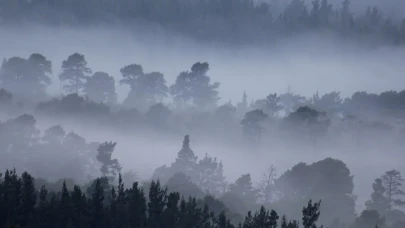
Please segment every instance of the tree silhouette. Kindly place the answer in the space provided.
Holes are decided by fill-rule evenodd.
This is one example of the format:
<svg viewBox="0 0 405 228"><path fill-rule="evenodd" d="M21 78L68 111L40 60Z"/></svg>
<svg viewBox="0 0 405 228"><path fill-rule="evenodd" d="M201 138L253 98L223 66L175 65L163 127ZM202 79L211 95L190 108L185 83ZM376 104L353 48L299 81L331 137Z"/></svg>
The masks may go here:
<svg viewBox="0 0 405 228"><path fill-rule="evenodd" d="M401 187L403 185L404 181L399 171L398 171L394 169L394 170L387 171L382 177L382 183L386 190L386 195L388 198L390 209L395 206L404 206L405 202L399 198L397 197L404 196L405 194Z"/></svg>
<svg viewBox="0 0 405 228"><path fill-rule="evenodd" d="M96 72L90 77L89 77L84 85L84 89L83 92L92 100L99 103L114 104L115 104L117 97L117 95L115 91L115 82L113 77L108 75L107 73L101 72Z"/></svg>
<svg viewBox="0 0 405 228"><path fill-rule="evenodd" d="M367 210L375 210L381 213L384 213L391 208L390 202L386 195L387 191L386 187L383 184L383 182L381 178L377 178L373 184L373 191L371 195L371 200L367 201L366 204Z"/></svg>
<svg viewBox="0 0 405 228"><path fill-rule="evenodd" d="M190 138L189 134L184 136L183 144L181 150L177 153L177 157L175 161L172 165L173 168L178 172L182 172L188 176L190 176L193 180L197 179L196 167L197 163L197 155L196 157L193 151L190 147Z"/></svg>
<svg viewBox="0 0 405 228"><path fill-rule="evenodd" d="M302 220L302 224L304 228L317 228L316 222L317 222L320 215L320 210L319 212L320 206L320 201L317 203L312 203L312 200L310 200L307 205L308 206L304 207L302 211L303 215ZM323 226L319 227L322 228Z"/></svg>
<svg viewBox="0 0 405 228"><path fill-rule="evenodd" d="M260 109L262 110L271 118L275 117L275 114L283 108L283 107L280 102L280 97L275 93L276 94L271 94L266 97L266 99L259 100L255 102L254 108L256 109Z"/></svg>
<svg viewBox="0 0 405 228"><path fill-rule="evenodd" d="M241 123L243 127L243 132L245 136L254 140L260 142L261 136L263 131L263 127L262 125L267 118L269 116L266 114L261 110L256 109L256 110L251 111L246 113Z"/></svg>
<svg viewBox="0 0 405 228"><path fill-rule="evenodd" d="M209 64L205 62L204 63L196 62L191 68L191 72L181 72L177 78L175 82L170 88L170 92L177 104L183 106L189 104L197 106L201 108L209 108L215 106L217 101L219 100L218 93L217 89L219 88L220 84L216 82L212 84L210 82L210 77L206 75L209 69Z"/></svg>
<svg viewBox="0 0 405 228"><path fill-rule="evenodd" d="M361 214L355 221L354 226L359 228L378 227L384 228L386 227L385 223L385 219L382 217L380 215L376 210L366 210L361 213Z"/></svg>
<svg viewBox="0 0 405 228"><path fill-rule="evenodd" d="M73 53L75 54L70 55L67 59L62 62L62 71L58 78L63 82L67 80L67 84L63 85L66 92L70 93L74 92L78 94L82 88L84 88L88 75L92 72L90 68L87 67L87 62L85 59L84 55L77 53Z"/></svg>
<svg viewBox="0 0 405 228"><path fill-rule="evenodd" d="M258 188L260 197L262 201L260 202L264 204L264 205L268 204L272 201L275 194L274 182L276 178L276 168L272 165L267 169L265 173L263 173L259 183L258 184Z"/></svg>
<svg viewBox="0 0 405 228"><path fill-rule="evenodd" d="M284 119L286 122L291 125L295 132L300 136L309 137L310 142L312 142L314 150L316 151L317 139L322 136L326 133L331 123L331 121L327 116L325 112L320 112L307 106L299 108L294 112Z"/></svg>
<svg viewBox="0 0 405 228"><path fill-rule="evenodd" d="M112 154L114 150L117 143L109 142L105 142L99 146L97 150L98 152L97 156L97 160L101 163L102 163L102 168L101 166L100 170L103 175L103 176L107 177L112 181L114 180L116 176L120 173L122 168L117 159L112 159Z"/></svg>
<svg viewBox="0 0 405 228"><path fill-rule="evenodd" d="M231 213L222 202L211 196L207 196L198 200L192 196L186 200L180 197L180 193L176 192L168 193L166 188L162 188L159 181L152 181L148 190L148 195L146 199L143 189L139 187L137 182L133 183L131 189L125 189L120 177L117 188L108 184L107 178L96 178L85 195L77 184L70 189L64 180L55 191L48 191L46 187L42 185L38 195L34 186L34 180L30 174L24 172L20 178L15 171L7 170L0 184L0 211L4 214L0 214L0 224L4 227L42 227L46 228L57 227L95 227L99 228L116 227L165 227L169 228L180 227L223 228L235 228L229 217ZM268 211L263 206L253 215L249 211L245 219L240 221L240 227L251 228L264 227L277 228L279 216L274 210ZM303 211L303 223L312 228L319 215L319 204L314 204L310 201ZM284 216L281 223L281 228L297 228L297 221L287 222ZM366 217L363 212L362 219Z"/></svg>
<svg viewBox="0 0 405 228"><path fill-rule="evenodd" d="M150 72L152 73L148 73L144 74L138 78L138 85L135 90L135 91L142 99L146 104L147 105L152 105L159 102L162 102L163 99L167 97L167 94L169 90L167 86L166 87L166 82L162 73L158 72Z"/></svg>
<svg viewBox="0 0 405 228"><path fill-rule="evenodd" d="M204 190L208 191L212 195L218 196L222 194L226 185L226 182L224 174L222 162L217 160L217 158L213 158L207 155L206 153L205 157L198 162L198 166L197 168L200 175L198 182L199 186Z"/></svg>
<svg viewBox="0 0 405 228"><path fill-rule="evenodd" d="M167 189L162 189L159 181L155 182L153 181L151 184L149 192L148 213L148 227L153 228L158 228L162 226L164 221L164 208L167 202Z"/></svg>
<svg viewBox="0 0 405 228"><path fill-rule="evenodd" d="M233 185L232 183L229 187L229 192L234 195L238 197L248 204L254 204L257 202L258 198L258 190L253 187L250 174L244 174L237 179Z"/></svg>
<svg viewBox="0 0 405 228"><path fill-rule="evenodd" d="M127 84L131 89L135 89L138 82L138 78L142 76L144 74L142 66L137 64L130 64L120 69L120 72L123 78L120 81L121 84Z"/></svg>
<svg viewBox="0 0 405 228"><path fill-rule="evenodd" d="M52 65L51 61L47 60L43 55L35 53L35 54L30 55L28 59L24 59L19 57L13 57L9 59L5 59L2 64L0 71L0 79L3 87L13 93L18 94L29 95L29 96L42 98L45 97L46 92L45 91L47 86L51 84L50 74L52 73Z"/></svg>

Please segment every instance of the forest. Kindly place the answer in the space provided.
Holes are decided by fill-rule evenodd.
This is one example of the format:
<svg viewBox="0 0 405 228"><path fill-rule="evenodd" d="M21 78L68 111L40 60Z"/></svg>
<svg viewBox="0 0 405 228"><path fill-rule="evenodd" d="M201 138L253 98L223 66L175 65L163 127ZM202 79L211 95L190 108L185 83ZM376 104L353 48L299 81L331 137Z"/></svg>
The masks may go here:
<svg viewBox="0 0 405 228"><path fill-rule="evenodd" d="M123 27L134 33L143 33L146 28L152 28L181 34L200 41L212 41L231 44L261 43L266 44L274 44L286 37L293 37L299 34L305 34L309 32L330 33L344 39L353 39L363 42L367 41L372 44L379 43L387 43L395 45L403 45L405 41L405 30L404 5L399 1L395 4L388 0L378 5L373 5L377 1L353 1L355 8L349 0L336 1L320 0L293 0L289 1L275 0L157 0L118 0L114 1L98 0L85 1L77 0L0 0L0 26L5 27L36 23L52 26L71 26L75 27L92 26L111 26ZM391 9L398 9L395 13L380 6L391 5Z"/></svg>
<svg viewBox="0 0 405 228"><path fill-rule="evenodd" d="M405 2L400 0L100 0L0 0L0 107L0 228L294 228L405 228L405 153L405 89L404 85L405 33Z"/></svg>
<svg viewBox="0 0 405 228"><path fill-rule="evenodd" d="M5 171L0 177L0 227L172 227L315 228L319 227L340 228L403 228L405 224L405 188L401 172L405 169L399 160L403 159L404 133L405 91L386 91L379 94L359 91L344 99L338 91L306 97L291 91L280 94L269 92L268 96L255 100L249 99L247 93L242 91L240 101L220 103L220 84L210 77L210 63L198 62L178 74L173 84L168 85L163 74L157 71L145 72L142 65L135 63L121 67L119 80L107 73L90 69L83 53L72 53L60 65L60 73L54 78L53 62L41 54L35 53L25 57L11 57L4 59L0 69L0 101L2 121L0 125L0 167ZM267 167L259 178L255 178L247 171L233 180L225 174L227 169L236 170L244 166L252 168L247 157L263 160ZM356 176L345 162L353 159L360 162L352 168L362 167L360 163L368 163L377 171L384 166L384 172L367 171L373 176L373 183L355 181ZM155 161L151 175L139 175L137 166L131 166L128 160L144 161L149 158ZM278 174L277 157L283 157L292 162L307 157ZM118 85L126 85L131 89L122 102L117 100ZM231 155L216 157L215 147L222 149L221 144L235 151ZM62 94L48 94L47 87L59 80ZM358 196L355 192L355 185L363 185L371 194ZM122 141L126 144L120 150L126 150L134 156L117 156ZM194 151L194 145L211 144L201 152ZM244 164L229 163L241 154ZM174 147L168 145L170 140L175 140ZM149 151L156 146L158 153ZM359 197L366 198L359 204Z"/></svg>

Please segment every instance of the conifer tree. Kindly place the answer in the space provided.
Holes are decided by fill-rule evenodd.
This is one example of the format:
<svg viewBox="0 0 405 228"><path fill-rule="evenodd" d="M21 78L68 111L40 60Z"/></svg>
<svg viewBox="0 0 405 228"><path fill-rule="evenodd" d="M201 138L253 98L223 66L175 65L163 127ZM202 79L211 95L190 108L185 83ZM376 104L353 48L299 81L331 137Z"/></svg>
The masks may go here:
<svg viewBox="0 0 405 228"><path fill-rule="evenodd" d="M181 172L190 177L194 180L194 181L199 179L199 176L196 169L197 161L197 155L196 157L193 151L190 147L190 139L189 135L185 135L184 138L182 147L180 151L178 152L177 157L175 163L172 164L172 169L176 172Z"/></svg>
<svg viewBox="0 0 405 228"><path fill-rule="evenodd" d="M85 82L89 74L92 72L90 68L87 67L87 62L85 59L84 55L78 53L74 53L67 58L67 60L63 61L62 66L62 72L59 76L60 80L69 82L63 86L67 92L74 93L78 94L85 84Z"/></svg>
<svg viewBox="0 0 405 228"><path fill-rule="evenodd" d="M86 227L87 225L86 217L88 216L88 207L87 200L85 195L80 188L80 187L76 185L76 186L73 187L73 192L71 193L72 209L72 223L74 227Z"/></svg>
<svg viewBox="0 0 405 228"><path fill-rule="evenodd" d="M59 227L66 228L69 220L70 220L71 210L71 203L70 194L66 186L66 181L63 181L62 189L61 194L59 206Z"/></svg>
<svg viewBox="0 0 405 228"><path fill-rule="evenodd" d="M180 198L180 197L179 193L175 192L174 193L170 193L167 198L167 204L164 213L163 217L164 217L163 227L166 228L174 228L178 227L178 219L179 213L178 206Z"/></svg>
<svg viewBox="0 0 405 228"><path fill-rule="evenodd" d="M251 212L250 210L247 214L247 215L244 220L243 227L244 228L254 228L254 224L253 217Z"/></svg>
<svg viewBox="0 0 405 228"><path fill-rule="evenodd" d="M22 183L21 204L21 208L19 211L19 215L20 219L19 224L24 227L28 226L29 223L31 223L34 217L34 210L36 205L37 197L37 196L34 184L34 179L31 175L26 172L25 171L22 175Z"/></svg>
<svg viewBox="0 0 405 228"><path fill-rule="evenodd" d="M387 171L382 177L382 182L384 186L386 189L386 196L387 196L390 207L390 209L395 206L405 206L405 201L398 197L405 196L405 193L401 188L404 182L404 180L402 177L400 172L394 169L394 170Z"/></svg>
<svg viewBox="0 0 405 228"><path fill-rule="evenodd" d="M94 190L92 194L91 203L91 214L90 218L91 222L90 227L93 228L99 228L104 227L104 220L103 222L104 214L104 201L105 197L104 194L104 190L102 186L100 178L96 178L94 187L95 186Z"/></svg>
<svg viewBox="0 0 405 228"><path fill-rule="evenodd" d="M132 227L137 227L141 228L146 227L147 221L146 211L147 212L145 193L144 195L143 189L139 188L137 182L134 182L132 188L128 190L127 195L128 193L128 206L129 226Z"/></svg>
<svg viewBox="0 0 405 228"><path fill-rule="evenodd" d="M302 213L303 215L302 220L302 224L304 228L318 228L316 224L320 215L320 211L319 210L321 201L320 201L317 203L312 203L312 200L310 200L307 205L307 206L303 208ZM323 228L323 226L320 227Z"/></svg>
<svg viewBox="0 0 405 228"><path fill-rule="evenodd" d="M48 190L43 186L42 186L39 193L39 202L35 212L35 217L36 219L35 223L36 227L42 227L46 228L50 227L49 220L49 216L47 215L48 209L48 204L47 200L48 196Z"/></svg>
<svg viewBox="0 0 405 228"><path fill-rule="evenodd" d="M166 206L167 200L167 189L162 189L159 181L152 181L149 191L148 213L148 227L151 228L159 228L163 223L163 217L164 207Z"/></svg>

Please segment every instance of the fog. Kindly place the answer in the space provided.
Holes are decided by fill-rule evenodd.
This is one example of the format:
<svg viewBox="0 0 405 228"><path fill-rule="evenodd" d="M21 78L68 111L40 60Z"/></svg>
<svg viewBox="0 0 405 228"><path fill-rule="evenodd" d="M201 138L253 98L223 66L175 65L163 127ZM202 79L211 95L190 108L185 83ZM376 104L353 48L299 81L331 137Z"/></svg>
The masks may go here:
<svg viewBox="0 0 405 228"><path fill-rule="evenodd" d="M225 143L220 139L208 139L192 135L191 140L192 149L199 158L203 158L206 153L223 161L225 174L230 184L243 174L250 173L255 184L259 181L263 173L273 164L277 169L277 174L280 175L296 164L302 162L309 164L330 157L338 159L346 163L354 178L355 187L354 194L358 197L356 203L356 209L359 214L364 208L364 204L370 197L372 190L371 186L374 180L387 170L394 168L405 173L405 165L401 162L405 159L405 155L397 150L388 148L383 151L377 148L364 151L358 151L354 148L344 147L333 148L333 144L325 147L329 148L314 154L309 148L300 148L292 149L281 145L274 145L263 144L258 148L253 149L241 142ZM128 135L108 132L105 128L91 128L69 122L62 125L67 132L73 131L83 136L90 141L107 141L112 140L118 143L114 156L119 159L125 170L134 170L142 180L147 180L152 176L154 169L164 164L170 165L174 161L181 146L182 135L161 135L157 133L147 133L143 132ZM38 121L40 128L45 129L61 122L51 122L45 118ZM370 142L377 139L369 138Z"/></svg>
<svg viewBox="0 0 405 228"><path fill-rule="evenodd" d="M208 74L212 80L220 82L219 94L221 98L218 104L223 104L231 100L233 104L241 101L243 92L246 91L249 101L263 98L272 93L283 93L290 91L309 97L318 91L321 95L333 91L339 91L342 98L351 97L356 91L365 91L378 94L385 91L395 90L400 92L405 84L404 71L405 47L369 43L340 38L327 32L307 33L298 36L283 39L269 45L251 44L236 46L210 42L197 42L182 35L159 28L136 27L134 31L118 27L97 27L87 28L49 27L39 25L16 28L4 27L0 29L0 57L7 58L14 56L28 57L31 53L40 53L52 61L53 77L47 93L57 98L62 92L58 76L61 70L61 62L71 54L77 52L85 55L88 65L94 71L104 71L114 76L118 95L118 101L122 102L128 96L129 88L118 83L121 78L119 70L126 65L134 63L141 64L146 72L159 71L164 74L168 85L172 85L180 72L189 70L194 62L207 62L211 65ZM228 141L203 131L183 129L171 134L140 128L135 132L128 133L116 131L109 127L72 121L63 117L51 118L46 115L38 115L33 111L37 122L36 126L42 131L61 123L66 132L74 131L89 141L99 142L113 141L118 143L113 156L118 159L124 170L134 170L142 180L149 180L156 168L164 164L170 165L175 160L185 134L191 134L191 148L200 159L207 153L223 161L226 178L230 184L243 174L251 173L254 184L258 182L261 176L270 165L275 165L279 176L296 164L302 162L309 164L331 157L342 160L348 167L354 177L354 194L357 195L356 210L359 214L365 208L364 203L369 200L374 180L388 170L396 169L405 174L405 154L400 152L401 144L391 141L378 141L384 134L367 138L366 147L360 149L352 145L338 144L332 140L321 141L316 152L294 141L280 142L275 139L264 140L255 148L243 141ZM231 137L239 139L242 134L242 130L235 132L227 131Z"/></svg>
<svg viewBox="0 0 405 228"><path fill-rule="evenodd" d="M172 84L179 73L188 70L192 64L198 61L206 61L210 63L210 75L213 81L221 82L220 92L222 103L231 100L235 102L240 100L245 89L250 99L256 99L267 96L269 92L283 93L289 90L309 97L317 91L324 93L331 91L340 91L342 97L350 96L356 91L380 92L390 90L401 90L405 80L400 72L405 72L405 66L402 61L405 57L405 49L391 46L370 46L360 42L344 41L326 33L306 34L292 38L288 38L268 46L257 46L253 44L238 47L232 46L224 46L218 43L197 43L183 36L157 28L152 30L140 27L131 32L125 29L108 27L84 28L53 28L41 26L29 26L18 28L1 28L0 45L0 57L7 58L14 56L28 56L32 53L41 53L53 62L53 82L48 91L54 95L60 94L59 77L61 62L74 52L79 52L85 55L89 65L95 71L104 71L114 76L116 80L119 102L127 96L129 88L119 85L120 76L119 69L125 65L133 63L141 64L146 72L157 71L163 72L168 84Z"/></svg>

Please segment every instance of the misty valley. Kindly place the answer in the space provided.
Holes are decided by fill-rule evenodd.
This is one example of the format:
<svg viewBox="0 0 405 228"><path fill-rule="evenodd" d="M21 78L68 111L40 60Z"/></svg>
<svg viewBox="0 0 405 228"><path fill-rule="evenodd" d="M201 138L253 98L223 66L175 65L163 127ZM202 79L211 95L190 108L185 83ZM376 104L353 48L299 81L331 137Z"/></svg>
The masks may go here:
<svg viewBox="0 0 405 228"><path fill-rule="evenodd" d="M0 68L0 228L274 228L405 228L405 115L405 5L403 1L295 0L25 0L0 0L0 55L3 59Z"/></svg>

